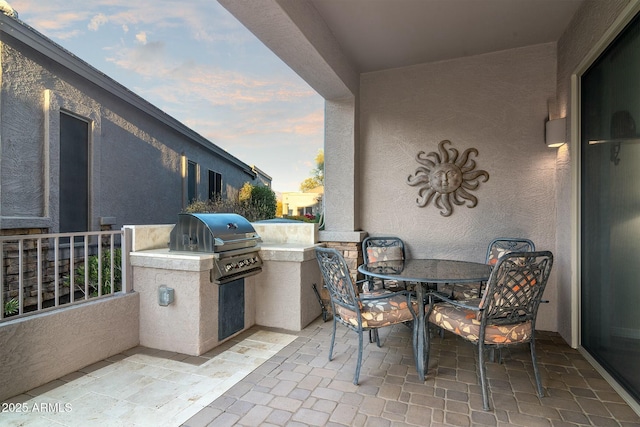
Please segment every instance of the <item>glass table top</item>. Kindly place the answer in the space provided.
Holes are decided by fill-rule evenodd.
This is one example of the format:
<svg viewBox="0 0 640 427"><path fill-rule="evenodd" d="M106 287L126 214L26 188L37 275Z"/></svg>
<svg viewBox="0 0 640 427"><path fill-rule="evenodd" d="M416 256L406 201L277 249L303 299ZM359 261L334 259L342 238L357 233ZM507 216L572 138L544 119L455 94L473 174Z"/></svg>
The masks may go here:
<svg viewBox="0 0 640 427"><path fill-rule="evenodd" d="M410 259L402 261L383 261L362 265L357 269L363 274L390 280L412 281L433 283L466 282L486 281L489 277L491 270L489 265L482 263L452 260L432 259Z"/></svg>

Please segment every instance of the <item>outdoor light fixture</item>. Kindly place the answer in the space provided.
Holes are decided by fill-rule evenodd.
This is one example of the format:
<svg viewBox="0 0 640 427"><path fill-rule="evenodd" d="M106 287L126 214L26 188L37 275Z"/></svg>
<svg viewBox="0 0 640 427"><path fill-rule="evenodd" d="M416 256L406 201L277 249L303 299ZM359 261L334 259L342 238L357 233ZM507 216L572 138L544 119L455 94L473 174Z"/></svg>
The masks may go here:
<svg viewBox="0 0 640 427"><path fill-rule="evenodd" d="M167 306L174 302L174 289L170 288L165 285L161 285L158 289L158 302L160 306Z"/></svg>
<svg viewBox="0 0 640 427"><path fill-rule="evenodd" d="M552 148L556 148L561 146L565 144L566 130L566 118L559 118L561 119L547 120L546 125L545 140L548 147Z"/></svg>

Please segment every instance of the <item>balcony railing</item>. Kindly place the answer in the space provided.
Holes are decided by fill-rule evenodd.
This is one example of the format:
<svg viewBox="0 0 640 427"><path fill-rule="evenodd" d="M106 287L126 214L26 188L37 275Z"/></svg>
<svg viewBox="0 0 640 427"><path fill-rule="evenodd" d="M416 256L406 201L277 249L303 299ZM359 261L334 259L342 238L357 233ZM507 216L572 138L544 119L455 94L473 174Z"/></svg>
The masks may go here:
<svg viewBox="0 0 640 427"><path fill-rule="evenodd" d="M45 311L114 295L128 290L126 282L126 264L125 238L122 230L70 233L0 236L0 253L2 257L0 272L0 322Z"/></svg>

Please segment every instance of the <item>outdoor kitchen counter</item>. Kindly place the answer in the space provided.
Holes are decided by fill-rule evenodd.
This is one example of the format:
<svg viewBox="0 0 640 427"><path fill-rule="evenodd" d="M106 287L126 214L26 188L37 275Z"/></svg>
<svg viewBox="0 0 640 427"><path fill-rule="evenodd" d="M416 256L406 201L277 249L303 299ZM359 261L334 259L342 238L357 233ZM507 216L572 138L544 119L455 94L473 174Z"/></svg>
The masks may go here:
<svg viewBox="0 0 640 427"><path fill-rule="evenodd" d="M287 243L267 243L261 243L260 255L263 261L263 270L261 274L246 279L248 283L253 283L256 297L255 318L258 325L295 331L299 331L321 315L321 307L313 290L313 283L321 287L322 280L315 254L315 248L325 244Z"/></svg>
<svg viewBox="0 0 640 427"><path fill-rule="evenodd" d="M132 252L130 256L134 288L140 295L140 344L149 347L195 355L200 355L221 343L218 337L218 322L219 286L211 282L211 271L214 267L215 254L179 251L171 251L166 248ZM315 256L315 248L323 244L286 243L261 243L259 254L263 261L262 273L245 278L245 330L254 324L294 331L299 331L321 315L321 308L313 290L313 284L321 286L322 280ZM174 289L175 301L166 307L158 304L158 288L163 285Z"/></svg>
<svg viewBox="0 0 640 427"><path fill-rule="evenodd" d="M152 348L199 356L232 337L221 338L219 332L221 327L219 320L220 285L213 283L212 276L215 254L175 251L166 248L131 252L130 257L134 291L140 293L140 322L139 327L140 345ZM253 285L244 285L244 326L236 334L255 325L255 291ZM160 305L159 296L159 288L163 285L174 290L174 301L167 305Z"/></svg>

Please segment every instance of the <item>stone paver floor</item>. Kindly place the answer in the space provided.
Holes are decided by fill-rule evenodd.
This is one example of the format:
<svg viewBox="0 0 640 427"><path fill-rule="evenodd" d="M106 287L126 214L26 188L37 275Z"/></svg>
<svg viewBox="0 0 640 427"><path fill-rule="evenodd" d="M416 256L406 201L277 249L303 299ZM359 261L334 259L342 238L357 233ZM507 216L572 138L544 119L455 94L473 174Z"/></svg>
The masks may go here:
<svg viewBox="0 0 640 427"><path fill-rule="evenodd" d="M571 349L557 333L541 332L537 334L538 361L546 394L542 399L536 394L529 350L526 346L502 350L503 363L488 363L492 411L482 410L482 399L476 371L477 355L475 346L451 334L433 340L427 378L423 384L418 379L413 362L410 330L401 324L381 330L381 349L366 339L359 385L352 384L357 354L357 334L339 325L333 361L327 361L332 321L324 323L320 318L300 332L298 338L198 413L184 423L183 427L222 426L514 426L640 426L640 418L578 351Z"/></svg>

